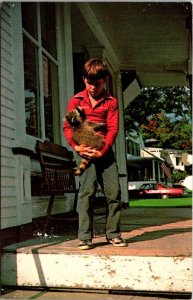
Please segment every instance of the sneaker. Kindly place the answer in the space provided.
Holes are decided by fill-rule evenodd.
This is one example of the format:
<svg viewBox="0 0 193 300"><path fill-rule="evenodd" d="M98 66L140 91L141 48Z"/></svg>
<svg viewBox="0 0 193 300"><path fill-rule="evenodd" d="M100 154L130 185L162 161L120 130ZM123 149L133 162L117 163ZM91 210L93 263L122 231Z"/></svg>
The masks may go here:
<svg viewBox="0 0 193 300"><path fill-rule="evenodd" d="M82 250L87 250L92 248L92 240L81 240L78 245L78 248Z"/></svg>
<svg viewBox="0 0 193 300"><path fill-rule="evenodd" d="M127 243L120 237L114 237L116 238L108 239L107 240L107 241L117 247L126 247L127 245Z"/></svg>

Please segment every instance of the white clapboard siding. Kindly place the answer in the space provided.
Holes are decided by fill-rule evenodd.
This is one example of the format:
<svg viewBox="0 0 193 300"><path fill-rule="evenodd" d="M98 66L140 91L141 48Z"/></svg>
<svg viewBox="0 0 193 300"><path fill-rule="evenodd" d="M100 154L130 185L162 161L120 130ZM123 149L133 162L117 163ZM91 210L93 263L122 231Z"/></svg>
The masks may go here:
<svg viewBox="0 0 193 300"><path fill-rule="evenodd" d="M14 103L13 99L14 97L14 96L13 92L7 89L5 89L7 88L1 85L1 91L2 97L1 101L2 105L6 102L5 101L9 103L10 101L10 103Z"/></svg>
<svg viewBox="0 0 193 300"><path fill-rule="evenodd" d="M1 64L1 71L3 74L4 78L8 78L12 76L13 75L12 72L3 66ZM4 104L6 104L5 102ZM2 85L2 82L1 83Z"/></svg>
<svg viewBox="0 0 193 300"><path fill-rule="evenodd" d="M10 186L12 187L8 186L2 186L1 197L4 198L13 196L15 192L15 186Z"/></svg>
<svg viewBox="0 0 193 300"><path fill-rule="evenodd" d="M2 106L1 111L1 115L5 117L7 117L13 120L14 120L14 110L9 108L10 107L7 107L3 105Z"/></svg>
<svg viewBox="0 0 193 300"><path fill-rule="evenodd" d="M5 107L9 107L7 108L13 109L13 104L14 102L12 98L13 96L12 94L10 98L7 94L7 91L5 94L5 88L3 88L2 84L1 86L1 93L3 96L2 100L1 98L1 104ZM11 76L11 73L8 73L8 76ZM1 67L1 72L4 72L2 69Z"/></svg>
<svg viewBox="0 0 193 300"><path fill-rule="evenodd" d="M9 197L4 198L6 197L4 197L1 201L1 206L5 208L12 207L13 207L13 204L15 207L15 197L11 196Z"/></svg>
<svg viewBox="0 0 193 300"><path fill-rule="evenodd" d="M1 135L2 137L6 137L8 135L12 140L15 136L15 132L13 128L9 128L4 126L4 127L1 128Z"/></svg>
<svg viewBox="0 0 193 300"><path fill-rule="evenodd" d="M4 166L6 167L2 166L1 167L1 171L4 177L11 177L15 178L15 173L14 175L15 167L11 165L12 166Z"/></svg>
<svg viewBox="0 0 193 300"><path fill-rule="evenodd" d="M11 15L11 3L3 3L1 7L1 229L18 225L17 213L16 180L16 165L14 156L12 152L13 143L15 135L15 113L14 109L15 105L14 100L14 76L13 59L12 38Z"/></svg>
<svg viewBox="0 0 193 300"><path fill-rule="evenodd" d="M14 205L13 207L3 208L1 210L1 214L6 216L6 218L16 217L16 211Z"/></svg>
<svg viewBox="0 0 193 300"><path fill-rule="evenodd" d="M13 81L11 79L3 77L6 75L4 74L5 75L1 75L1 82L2 86L6 87L6 89L7 89L11 91L12 91L13 85ZM10 73L8 73L6 74L9 76L12 76L8 74Z"/></svg>
<svg viewBox="0 0 193 300"><path fill-rule="evenodd" d="M13 165L13 163L14 158L12 154L12 149L8 146L7 145L2 143L1 147L2 146L3 146L1 150L1 156L7 158L9 158L11 161ZM6 137L1 137L1 142L6 142ZM4 161L3 162L2 160L1 165L4 166ZM6 125L5 128L7 128ZM7 139L9 138L8 136Z"/></svg>

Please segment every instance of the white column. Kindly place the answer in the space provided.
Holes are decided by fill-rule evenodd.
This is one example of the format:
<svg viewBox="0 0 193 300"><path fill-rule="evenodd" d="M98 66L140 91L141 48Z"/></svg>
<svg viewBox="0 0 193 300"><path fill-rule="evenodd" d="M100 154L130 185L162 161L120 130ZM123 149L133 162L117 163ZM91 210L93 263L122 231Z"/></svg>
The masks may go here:
<svg viewBox="0 0 193 300"><path fill-rule="evenodd" d="M57 22L58 47L59 75L59 97L60 101L59 106L60 111L61 137L61 144L64 146L68 146L67 142L63 135L63 127L62 129L63 118L66 112L69 99L73 96L74 92L74 85L73 68L72 45L71 21L70 8L70 3L58 3L57 8L57 13L58 17Z"/></svg>
<svg viewBox="0 0 193 300"><path fill-rule="evenodd" d="M158 182L160 182L160 177L161 179L160 172L160 164L161 163L157 162L158 166Z"/></svg>
<svg viewBox="0 0 193 300"><path fill-rule="evenodd" d="M124 177L120 177L121 195L121 201L125 203L128 203L128 181L127 174L126 153L126 144L124 126L124 115L123 102L123 98L121 80L121 75L119 72L116 79L117 89L117 96L119 104L119 132L117 137L115 146L116 150L116 156L118 165L119 173L119 174L124 175L126 175Z"/></svg>
<svg viewBox="0 0 193 300"><path fill-rule="evenodd" d="M152 160L152 164L153 172L153 180L155 180L155 162L156 161Z"/></svg>

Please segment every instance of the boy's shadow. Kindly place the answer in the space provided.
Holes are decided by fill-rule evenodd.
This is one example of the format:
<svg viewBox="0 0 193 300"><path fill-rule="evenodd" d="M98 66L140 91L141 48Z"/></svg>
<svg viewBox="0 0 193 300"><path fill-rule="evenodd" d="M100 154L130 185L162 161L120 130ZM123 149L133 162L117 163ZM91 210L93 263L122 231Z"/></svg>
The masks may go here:
<svg viewBox="0 0 193 300"><path fill-rule="evenodd" d="M190 227L188 228L179 228L162 230L147 232L141 234L131 238L127 239L125 239L127 243L131 243L154 240L162 238L167 236L184 233L187 232L191 232L192 230L192 228Z"/></svg>

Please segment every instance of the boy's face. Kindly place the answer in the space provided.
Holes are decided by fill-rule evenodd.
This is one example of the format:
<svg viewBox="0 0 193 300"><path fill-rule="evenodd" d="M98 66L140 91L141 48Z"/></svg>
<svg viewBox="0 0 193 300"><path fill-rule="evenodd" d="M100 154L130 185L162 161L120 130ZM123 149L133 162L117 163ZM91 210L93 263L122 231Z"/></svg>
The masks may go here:
<svg viewBox="0 0 193 300"><path fill-rule="evenodd" d="M103 79L93 80L95 81L91 80L87 79L88 78L83 78L83 80L85 84L86 89L90 95L94 98L98 98L96 97L99 96L103 90L105 85L107 81L107 79Z"/></svg>

